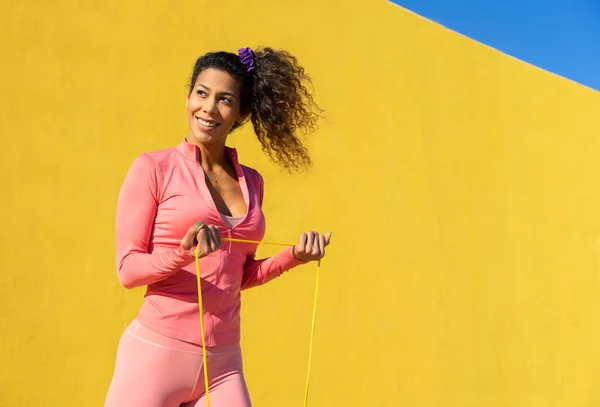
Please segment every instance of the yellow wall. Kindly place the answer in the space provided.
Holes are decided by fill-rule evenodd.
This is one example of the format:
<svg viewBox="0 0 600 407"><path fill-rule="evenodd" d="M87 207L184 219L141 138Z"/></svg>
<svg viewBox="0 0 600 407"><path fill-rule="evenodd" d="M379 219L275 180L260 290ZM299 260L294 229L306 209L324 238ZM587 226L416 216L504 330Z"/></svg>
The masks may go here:
<svg viewBox="0 0 600 407"><path fill-rule="evenodd" d="M114 215L117 192L132 159L141 152L172 146L187 134L184 107L185 82L196 56L209 50L262 44L290 49L314 76L318 101L328 115L310 144L316 166L310 173L290 176L269 164L246 129L231 137L244 161L262 171L267 181L268 238L288 241L307 228L334 231L334 243L324 264L315 343L311 406L516 407L598 406L600 369L599 269L600 237L600 94L517 61L380 0L234 1L25 2L8 0L0 5L1 56L0 174L0 406L100 406L109 382L119 335L139 306L142 290L128 292L118 285L114 269ZM268 285L244 293L243 322L245 365L255 406L299 406L302 402L314 277L313 267L306 266Z"/></svg>

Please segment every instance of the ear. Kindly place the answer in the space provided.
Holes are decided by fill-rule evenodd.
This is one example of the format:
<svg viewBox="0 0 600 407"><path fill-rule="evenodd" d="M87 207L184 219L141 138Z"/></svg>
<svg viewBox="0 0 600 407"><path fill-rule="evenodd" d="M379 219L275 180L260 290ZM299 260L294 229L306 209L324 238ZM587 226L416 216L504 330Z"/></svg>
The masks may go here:
<svg viewBox="0 0 600 407"><path fill-rule="evenodd" d="M190 93L187 93L186 96L186 101L185 105L186 103L186 109L188 106L189 101Z"/></svg>

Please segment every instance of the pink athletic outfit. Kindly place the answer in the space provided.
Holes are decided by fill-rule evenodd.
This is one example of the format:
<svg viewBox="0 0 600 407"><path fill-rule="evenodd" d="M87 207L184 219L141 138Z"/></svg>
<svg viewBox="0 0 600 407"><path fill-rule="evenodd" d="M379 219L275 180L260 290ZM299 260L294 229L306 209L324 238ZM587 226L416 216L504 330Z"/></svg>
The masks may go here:
<svg viewBox="0 0 600 407"><path fill-rule="evenodd" d="M225 148L233 164L248 211L243 218L224 218L218 211L205 181L205 176L199 161L199 148L183 140L177 147L141 155L134 162L123 184L118 200L116 225L117 273L120 281L127 288L147 285L145 300L136 319L124 333L119 346L115 371L105 406L147 406L165 407L184 405L194 406L204 393L202 373L202 343L198 312L198 297L194 257L179 244L189 227L198 221L219 226L222 236L261 241L265 232L265 219L261 209L263 197L263 179L257 171L239 164L236 149ZM211 400L214 406L250 406L242 371L240 349L240 291L266 283L301 263L293 257L290 248L273 257L255 260L256 244L223 242L221 249L200 260L205 331L209 374L211 381ZM148 399L148 389L160 374L178 384L168 387L162 379L159 393ZM218 396L212 397L212 386L217 394L229 394L234 398L218 405ZM182 357L182 353L200 355L194 358ZM225 386L227 382L229 390L218 391Z"/></svg>

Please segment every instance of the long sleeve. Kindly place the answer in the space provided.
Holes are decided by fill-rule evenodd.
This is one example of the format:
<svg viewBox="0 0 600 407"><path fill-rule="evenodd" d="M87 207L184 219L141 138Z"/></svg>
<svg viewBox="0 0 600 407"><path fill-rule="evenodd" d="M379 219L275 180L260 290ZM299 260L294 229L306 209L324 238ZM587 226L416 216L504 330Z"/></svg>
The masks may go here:
<svg viewBox="0 0 600 407"><path fill-rule="evenodd" d="M292 254L292 247L285 249L277 255L272 257L257 260L253 256L249 256L245 264L241 288L243 290L262 285L278 277L284 272L289 270L297 266L305 263L294 258Z"/></svg>
<svg viewBox="0 0 600 407"><path fill-rule="evenodd" d="M127 288L132 288L150 284L165 279L176 273L183 267L193 262L193 258L181 247L155 253L149 253L149 244L158 205L160 201L160 189L161 175L159 166L149 154L143 154L134 161L125 179L120 192L117 205L116 222L117 275L122 285Z"/></svg>

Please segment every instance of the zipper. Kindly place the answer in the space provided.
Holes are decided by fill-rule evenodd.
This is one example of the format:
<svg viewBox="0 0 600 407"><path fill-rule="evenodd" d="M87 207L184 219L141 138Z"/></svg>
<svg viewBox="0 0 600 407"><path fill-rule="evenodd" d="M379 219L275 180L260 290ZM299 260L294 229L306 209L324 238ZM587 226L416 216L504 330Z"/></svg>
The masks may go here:
<svg viewBox="0 0 600 407"><path fill-rule="evenodd" d="M223 257L230 255L231 253L232 243L230 242L225 242L229 244L228 245L227 250L222 250L222 245L221 247L219 259L219 265L217 270L216 281L217 286L220 282L220 278L223 271L224 266L225 262L225 258ZM231 229L227 228L227 234L228 238L232 238L232 233Z"/></svg>
<svg viewBox="0 0 600 407"><path fill-rule="evenodd" d="M227 229L227 235L230 240L232 237L232 229L228 228ZM228 250L228 254L230 255L231 253L232 243L233 242L229 241Z"/></svg>

